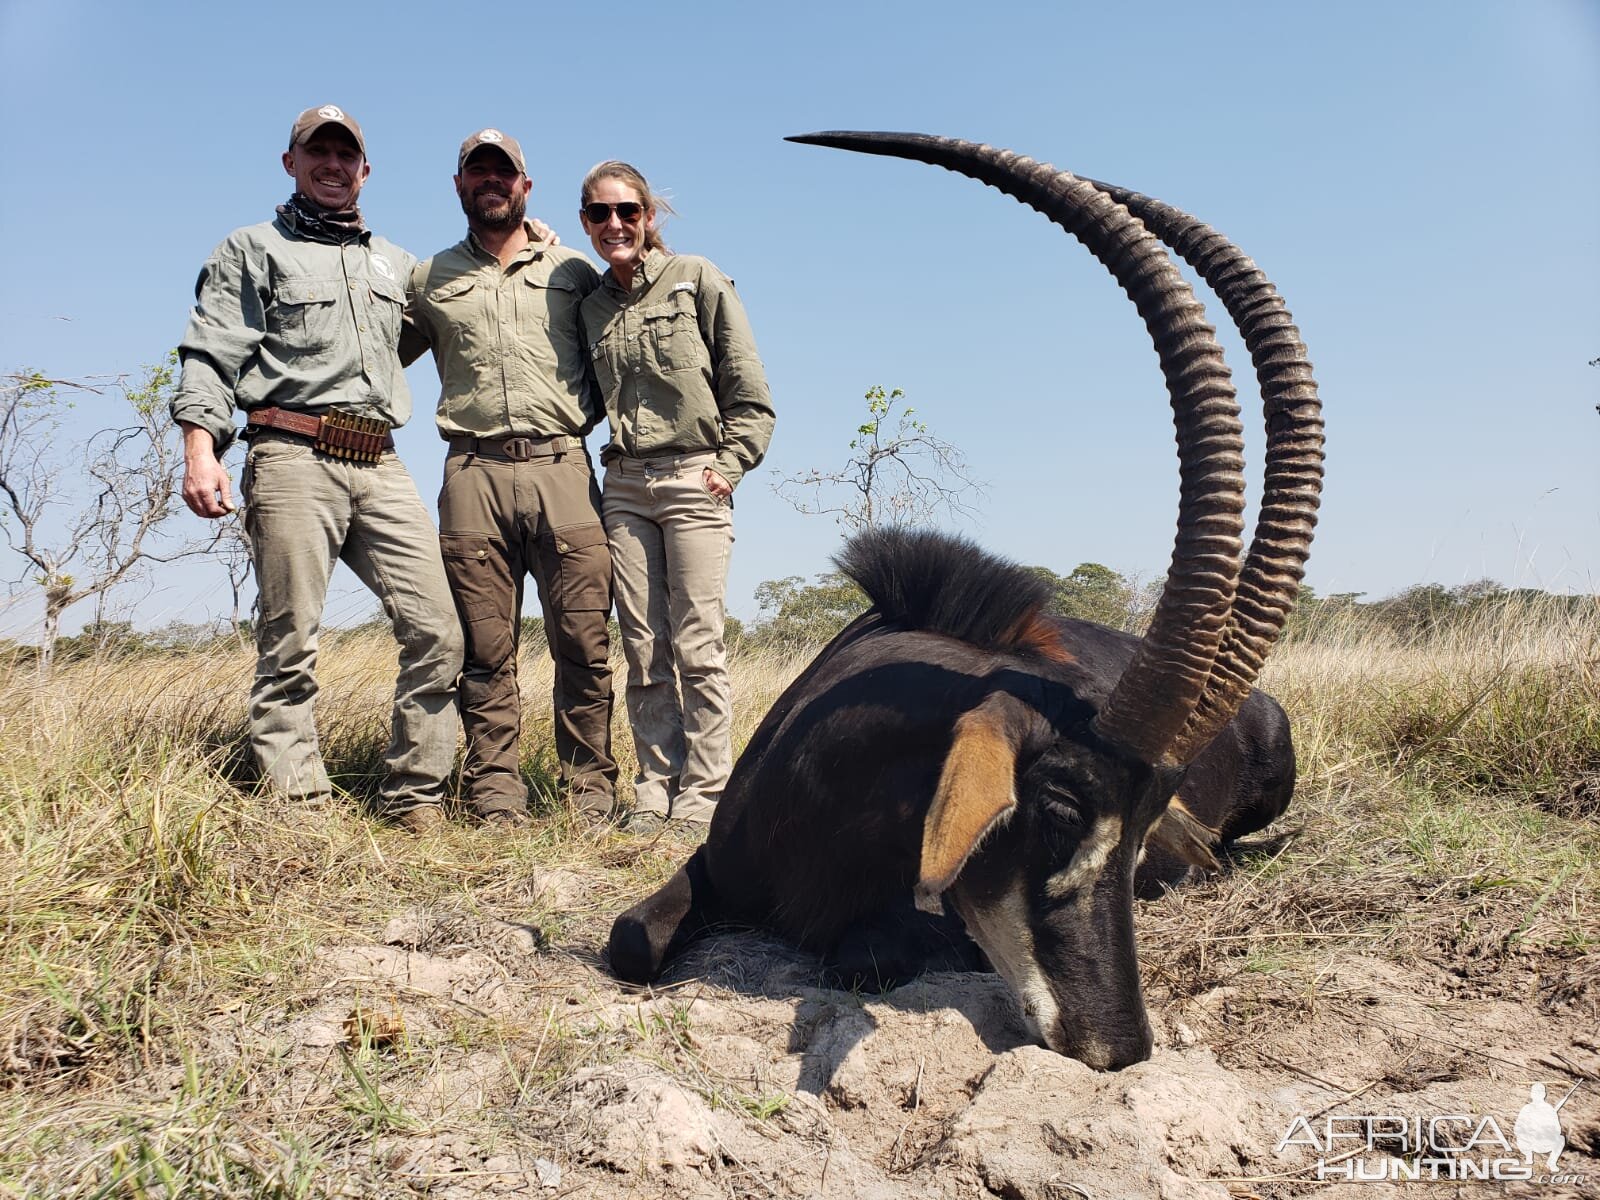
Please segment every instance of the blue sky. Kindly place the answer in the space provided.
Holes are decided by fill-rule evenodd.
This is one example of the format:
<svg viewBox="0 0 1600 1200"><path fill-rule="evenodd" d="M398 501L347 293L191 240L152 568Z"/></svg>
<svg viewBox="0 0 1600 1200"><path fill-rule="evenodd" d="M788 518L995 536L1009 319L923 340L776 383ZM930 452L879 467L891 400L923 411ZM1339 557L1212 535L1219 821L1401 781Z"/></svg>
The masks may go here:
<svg viewBox="0 0 1600 1200"><path fill-rule="evenodd" d="M458 240L464 225L450 182L460 138L491 123L522 139L534 183L531 204L570 244L589 249L575 218L580 176L602 157L632 160L678 208L665 233L675 249L707 255L739 283L767 365L780 418L768 461L739 488L730 607L748 618L758 581L823 570L840 534L825 518L799 516L769 490L778 476L841 463L867 387L900 387L937 433L964 449L989 495L965 532L1006 555L1063 571L1090 560L1147 578L1165 571L1177 498L1165 389L1140 321L1102 267L1046 220L988 189L935 168L784 143L784 134L836 128L917 130L989 142L1160 197L1226 231L1273 277L1298 320L1316 368L1329 426L1328 489L1307 578L1319 590L1387 594L1414 582L1477 580L1593 592L1600 571L1600 350L1600 5L1584 0L1286 4L753 4L461 6L350 3L331 7L0 0L0 141L9 185L0 192L0 370L28 366L62 378L117 373L157 359L181 334L199 263L232 228L268 218L289 187L278 158L300 108L337 102L364 123L373 170L362 204L372 227L422 256ZM176 568L128 601L143 624L211 612L219 574ZM426 360L410 373L419 413L399 443L426 499L435 495L444 452L428 418L438 385ZM1242 347L1225 336L1259 467L1258 401ZM345 574L330 616L359 620L374 604ZM21 601L0 612L0 631L21 632L32 609ZM0 550L0 577L21 572Z"/></svg>

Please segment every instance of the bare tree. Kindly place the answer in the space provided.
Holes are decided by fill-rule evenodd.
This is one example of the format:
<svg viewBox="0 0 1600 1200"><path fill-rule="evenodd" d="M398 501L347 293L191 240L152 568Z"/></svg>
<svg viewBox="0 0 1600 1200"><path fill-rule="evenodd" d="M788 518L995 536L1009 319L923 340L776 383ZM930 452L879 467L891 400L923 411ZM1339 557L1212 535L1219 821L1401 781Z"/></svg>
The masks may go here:
<svg viewBox="0 0 1600 1200"><path fill-rule="evenodd" d="M160 364L146 367L134 385L120 377L105 384L49 379L33 371L6 375L0 389L0 519L8 544L27 563L13 587L31 583L43 591L44 611L40 665L49 666L64 611L84 599L103 597L109 590L142 575L150 566L205 553L234 536L220 523L207 528L203 535L176 539L165 529L170 518L185 510L176 490L184 467L181 446L167 411L176 380L176 353ZM66 419L73 406L63 393L103 394L113 387L122 393L132 422L82 435L81 419Z"/></svg>
<svg viewBox="0 0 1600 1200"><path fill-rule="evenodd" d="M213 551L227 574L231 603L229 619L236 640L242 645L248 640L246 620L243 614L242 601L245 585L250 577L253 565L240 514L234 513L218 523Z"/></svg>
<svg viewBox="0 0 1600 1200"><path fill-rule="evenodd" d="M850 532L882 525L928 524L941 511L963 518L975 514L969 500L981 496L985 487L970 478L964 453L932 433L911 407L897 409L904 397L903 390L874 387L865 392L869 418L859 426L848 447L853 453L841 469L829 472L814 468L797 475L779 477L773 490L800 512L812 515L830 515Z"/></svg>

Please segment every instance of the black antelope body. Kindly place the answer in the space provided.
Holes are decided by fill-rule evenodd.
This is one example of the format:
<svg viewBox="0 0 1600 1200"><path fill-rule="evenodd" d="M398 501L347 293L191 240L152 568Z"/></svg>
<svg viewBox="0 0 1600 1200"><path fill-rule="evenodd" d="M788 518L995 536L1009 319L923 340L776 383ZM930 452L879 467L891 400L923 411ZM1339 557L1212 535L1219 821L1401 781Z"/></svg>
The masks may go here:
<svg viewBox="0 0 1600 1200"><path fill-rule="evenodd" d="M824 133L792 140L918 159L969 175L1023 200L1078 237L1114 275L1147 324L1167 381L1177 432L1181 483L1177 534L1169 576L1144 638L1041 614L1042 591L1028 574L945 535L878 531L854 539L839 560L874 606L829 644L775 703L737 763L705 843L662 889L616 919L608 946L613 970L625 980L650 981L690 939L716 922L763 926L820 955L842 981L880 987L932 965L980 965L967 934L1012 988L1032 1029L1050 1048L1105 1069L1147 1058L1152 1041L1140 990L1132 923L1134 890L1176 880L1189 865L1214 865L1212 845L1262 827L1286 807L1294 784L1294 754L1283 710L1251 686L1294 604L1313 529L1322 473L1321 412L1303 343L1273 285L1236 246L1197 220L1154 200L985 146L916 134ZM1241 558L1243 496L1241 427L1231 379L1201 307L1160 244L1164 241L1195 268L1237 323L1257 368L1268 430L1262 496L1250 551Z"/></svg>

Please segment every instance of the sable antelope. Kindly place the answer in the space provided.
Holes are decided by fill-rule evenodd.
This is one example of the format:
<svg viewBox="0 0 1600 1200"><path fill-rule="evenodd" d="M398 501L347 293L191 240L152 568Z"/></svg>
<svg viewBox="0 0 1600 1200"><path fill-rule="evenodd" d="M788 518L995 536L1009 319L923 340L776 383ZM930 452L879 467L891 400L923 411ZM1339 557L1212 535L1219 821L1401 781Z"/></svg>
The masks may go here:
<svg viewBox="0 0 1600 1200"><path fill-rule="evenodd" d="M961 925L1016 993L1030 1027L1050 1048L1108 1070L1147 1058L1152 1041L1140 990L1132 921L1136 869L1149 842L1145 884L1176 877L1185 862L1213 866L1212 844L1261 827L1284 810L1294 783L1294 755L1282 709L1251 686L1294 604L1312 534L1322 475L1321 412L1304 346L1272 284L1236 246L1193 218L1149 198L982 145L916 134L824 133L790 140L918 159L966 174L1016 197L1076 235L1114 275L1147 324L1166 378L1177 431L1181 480L1177 536L1166 584L1144 638L1040 614L1041 591L1028 574L943 535L873 532L853 540L839 558L874 606L826 647L775 703L738 761L704 844L663 888L616 919L608 947L613 970L625 980L650 981L688 940L716 921L763 926L819 954L838 977L872 984L963 961ZM1213 329L1159 243L1164 240L1197 269L1237 323L1258 370L1268 432L1261 504L1253 541L1242 563L1243 457L1238 405Z"/></svg>

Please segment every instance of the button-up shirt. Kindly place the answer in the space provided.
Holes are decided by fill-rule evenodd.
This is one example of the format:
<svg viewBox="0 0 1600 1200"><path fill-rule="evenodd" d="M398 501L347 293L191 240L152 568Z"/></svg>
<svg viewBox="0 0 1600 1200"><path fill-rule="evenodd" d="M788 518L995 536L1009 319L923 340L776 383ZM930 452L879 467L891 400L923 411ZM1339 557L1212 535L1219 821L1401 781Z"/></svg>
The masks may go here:
<svg viewBox="0 0 1600 1200"><path fill-rule="evenodd" d="M612 431L612 446L628 457L645 458L669 453L716 452L716 468L733 486L764 457L775 421L769 388L748 319L731 281L705 258L651 250L635 270L632 287L624 290L610 270L582 306L584 329Z"/></svg>
<svg viewBox="0 0 1600 1200"><path fill-rule="evenodd" d="M192 423L211 432L219 454L235 437L233 410L273 406L318 413L333 408L402 425L411 415L411 399L398 355L405 281L417 261L411 254L368 232L337 245L298 234L292 216L279 215L274 221L237 230L212 253L200 272L189 323L179 348L183 374L170 410L175 420Z"/></svg>
<svg viewBox="0 0 1600 1200"><path fill-rule="evenodd" d="M409 363L431 346L442 387L436 418L441 435L482 437L584 435L598 423L602 411L579 333L579 303L599 285L599 273L580 252L534 240L505 267L469 233L467 238L415 267L410 279L401 357Z"/></svg>

